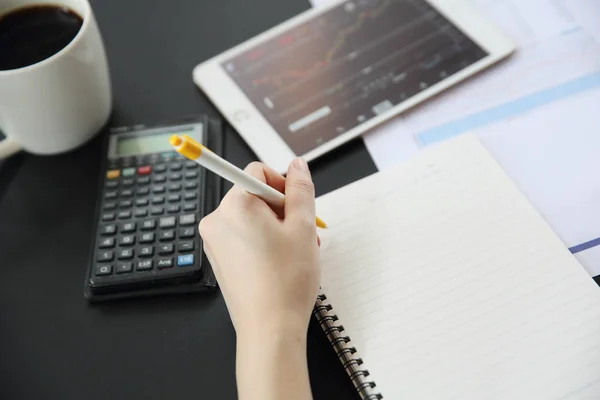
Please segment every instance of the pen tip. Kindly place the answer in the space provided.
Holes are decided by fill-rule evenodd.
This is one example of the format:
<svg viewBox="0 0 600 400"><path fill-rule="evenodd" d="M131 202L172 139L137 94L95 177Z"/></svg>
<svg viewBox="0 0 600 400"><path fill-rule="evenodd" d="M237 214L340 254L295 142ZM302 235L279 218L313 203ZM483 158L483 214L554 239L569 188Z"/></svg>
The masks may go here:
<svg viewBox="0 0 600 400"><path fill-rule="evenodd" d="M182 138L177 135L173 135L170 137L170 141L171 145L176 146L182 145L181 144L183 140L182 139Z"/></svg>

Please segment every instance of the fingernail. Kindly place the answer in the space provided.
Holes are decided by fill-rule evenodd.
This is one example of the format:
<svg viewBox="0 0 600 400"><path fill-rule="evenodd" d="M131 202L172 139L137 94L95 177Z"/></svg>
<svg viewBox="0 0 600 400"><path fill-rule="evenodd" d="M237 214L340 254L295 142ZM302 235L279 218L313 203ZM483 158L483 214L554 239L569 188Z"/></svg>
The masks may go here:
<svg viewBox="0 0 600 400"><path fill-rule="evenodd" d="M297 158L295 158L292 163L292 167L297 170L307 173L309 172L309 170L307 162L303 159L299 157Z"/></svg>

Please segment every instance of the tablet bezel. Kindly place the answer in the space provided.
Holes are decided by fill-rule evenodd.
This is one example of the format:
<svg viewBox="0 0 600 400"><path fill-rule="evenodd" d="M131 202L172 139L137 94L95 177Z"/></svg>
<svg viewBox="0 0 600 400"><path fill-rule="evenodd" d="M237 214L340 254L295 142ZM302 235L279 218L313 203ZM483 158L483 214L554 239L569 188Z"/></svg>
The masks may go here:
<svg viewBox="0 0 600 400"><path fill-rule="evenodd" d="M223 68L221 64L250 49L285 32L289 29L313 19L347 0L337 0L321 8L311 9L211 59L196 66L193 71L193 80L206 94L261 160L279 172L284 173L291 160L299 155L309 162L324 154L433 96L497 62L511 54L515 49L514 44L486 18L467 2L460 0L422 0L427 2L489 54L486 57L415 95L402 103L318 146L304 154L295 154L282 138Z"/></svg>

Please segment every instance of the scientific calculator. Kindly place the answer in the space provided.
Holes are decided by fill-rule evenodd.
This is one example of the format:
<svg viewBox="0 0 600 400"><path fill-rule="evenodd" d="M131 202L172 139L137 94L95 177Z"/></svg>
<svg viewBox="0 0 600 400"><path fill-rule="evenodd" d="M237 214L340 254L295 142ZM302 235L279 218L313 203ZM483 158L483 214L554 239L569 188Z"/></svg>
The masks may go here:
<svg viewBox="0 0 600 400"><path fill-rule="evenodd" d="M200 219L215 208L220 198L220 179L174 151L168 141L172 134L186 134L214 150L221 147L217 142L221 136L219 123L203 118L190 123L149 127L141 125L112 129L107 141L105 166L102 170L100 198L98 202L92 254L85 285L85 295L90 301L156 294L189 292L213 288L217 285L212 270L202 251L202 243L197 228Z"/></svg>

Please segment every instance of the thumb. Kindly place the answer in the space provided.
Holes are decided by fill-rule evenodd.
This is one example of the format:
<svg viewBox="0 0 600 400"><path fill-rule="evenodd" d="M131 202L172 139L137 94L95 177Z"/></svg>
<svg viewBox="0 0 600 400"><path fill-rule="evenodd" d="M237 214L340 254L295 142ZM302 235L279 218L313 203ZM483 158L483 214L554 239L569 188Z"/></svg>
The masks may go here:
<svg viewBox="0 0 600 400"><path fill-rule="evenodd" d="M315 196L314 187L309 169L306 161L300 158L296 158L289 166L285 184L285 220L289 219L293 221L304 220L313 225L315 224Z"/></svg>

